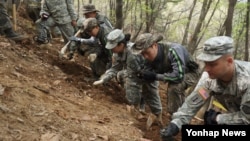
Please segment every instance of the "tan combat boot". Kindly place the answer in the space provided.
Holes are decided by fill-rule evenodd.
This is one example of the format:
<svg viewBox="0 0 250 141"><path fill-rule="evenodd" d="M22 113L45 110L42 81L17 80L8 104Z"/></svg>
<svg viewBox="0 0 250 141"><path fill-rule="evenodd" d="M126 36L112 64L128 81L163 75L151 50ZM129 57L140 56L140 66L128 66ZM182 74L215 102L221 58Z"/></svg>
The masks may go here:
<svg viewBox="0 0 250 141"><path fill-rule="evenodd" d="M164 124L163 126L162 115L162 113L160 113L156 115L156 122L157 122L159 127L162 128L163 128Z"/></svg>
<svg viewBox="0 0 250 141"><path fill-rule="evenodd" d="M163 128L162 113L160 113L155 115L151 113L150 113L148 118L147 121L146 125L146 129L149 130L153 123L157 123L160 128Z"/></svg>

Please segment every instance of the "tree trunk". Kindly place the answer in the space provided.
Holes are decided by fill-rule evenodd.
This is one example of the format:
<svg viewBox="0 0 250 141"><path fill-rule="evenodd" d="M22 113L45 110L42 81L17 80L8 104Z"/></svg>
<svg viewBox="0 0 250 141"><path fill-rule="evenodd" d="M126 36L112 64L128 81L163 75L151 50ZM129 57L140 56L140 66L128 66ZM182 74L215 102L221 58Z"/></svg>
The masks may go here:
<svg viewBox="0 0 250 141"><path fill-rule="evenodd" d="M112 17L115 17L115 13L114 12L116 8L115 5L115 0L109 0L109 8L110 6L109 14L109 18L111 22L112 23L116 23L115 20L116 19Z"/></svg>
<svg viewBox="0 0 250 141"><path fill-rule="evenodd" d="M246 21L246 28L245 43L245 55L244 60L247 61L248 61L249 55L248 47L249 41L248 43L249 37L249 19L250 5L250 0L248 0L247 5Z"/></svg>
<svg viewBox="0 0 250 141"><path fill-rule="evenodd" d="M123 25L123 0L116 0L116 21L115 28L122 29Z"/></svg>
<svg viewBox="0 0 250 141"><path fill-rule="evenodd" d="M231 36L232 32L232 23L234 11L234 8L237 2L237 0L229 0L228 10L227 13L227 17L223 25L223 28L222 26L220 33L219 31L219 35L222 35Z"/></svg>
<svg viewBox="0 0 250 141"><path fill-rule="evenodd" d="M201 11L199 19L197 24L196 25L194 32L188 44L188 49L191 54L193 54L194 53L197 46L196 47L197 40L198 42L198 37L201 31L201 28L206 16L212 2L212 0L204 0Z"/></svg>
<svg viewBox="0 0 250 141"><path fill-rule="evenodd" d="M188 23L187 21L186 27L184 33L183 40L182 41L182 45L187 45L187 41L188 35L189 31L188 33L189 30L190 22L192 18L193 13L197 0L194 0L193 3L193 4L190 11L188 18Z"/></svg>

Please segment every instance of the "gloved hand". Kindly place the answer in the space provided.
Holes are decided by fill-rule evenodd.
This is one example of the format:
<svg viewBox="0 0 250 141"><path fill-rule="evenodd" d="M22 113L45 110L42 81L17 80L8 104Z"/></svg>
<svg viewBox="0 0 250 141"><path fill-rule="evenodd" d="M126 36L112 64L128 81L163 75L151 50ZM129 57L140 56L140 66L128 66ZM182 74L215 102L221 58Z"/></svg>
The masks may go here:
<svg viewBox="0 0 250 141"><path fill-rule="evenodd" d="M68 38L70 39L68 40L72 41L81 42L81 38L74 36L72 36Z"/></svg>
<svg viewBox="0 0 250 141"><path fill-rule="evenodd" d="M173 140L173 136L176 136L178 134L179 130L179 129L176 124L172 123L170 123L167 127L161 130L160 129L160 133L162 140L163 141L169 141Z"/></svg>
<svg viewBox="0 0 250 141"><path fill-rule="evenodd" d="M147 71L142 71L137 74L138 78L146 80L156 80L156 73L155 72Z"/></svg>
<svg viewBox="0 0 250 141"><path fill-rule="evenodd" d="M105 67L106 69L107 70L111 68L112 64L112 62L108 62Z"/></svg>
<svg viewBox="0 0 250 141"><path fill-rule="evenodd" d="M97 54L95 53L91 53L90 55L89 53L88 59L90 62L94 62L96 60L97 56Z"/></svg>
<svg viewBox="0 0 250 141"><path fill-rule="evenodd" d="M42 13L41 16L42 20L47 20L49 18L49 14L47 13Z"/></svg>
<svg viewBox="0 0 250 141"><path fill-rule="evenodd" d="M102 79L99 80L94 82L93 85L99 85L104 83L104 80Z"/></svg>
<svg viewBox="0 0 250 141"><path fill-rule="evenodd" d="M222 113L220 112L218 112L212 109L210 109L210 110L205 112L204 117L204 124L209 125L217 125L218 124L216 120L217 115Z"/></svg>

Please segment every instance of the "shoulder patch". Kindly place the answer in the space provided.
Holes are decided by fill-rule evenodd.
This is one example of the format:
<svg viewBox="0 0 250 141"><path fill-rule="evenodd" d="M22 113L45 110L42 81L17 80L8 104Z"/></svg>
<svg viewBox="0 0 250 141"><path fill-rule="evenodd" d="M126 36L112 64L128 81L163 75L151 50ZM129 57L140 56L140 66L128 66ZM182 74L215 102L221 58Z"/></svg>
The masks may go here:
<svg viewBox="0 0 250 141"><path fill-rule="evenodd" d="M207 89L203 88L199 88L198 90L198 94L201 96L204 101L208 99L210 95L209 93L210 93Z"/></svg>

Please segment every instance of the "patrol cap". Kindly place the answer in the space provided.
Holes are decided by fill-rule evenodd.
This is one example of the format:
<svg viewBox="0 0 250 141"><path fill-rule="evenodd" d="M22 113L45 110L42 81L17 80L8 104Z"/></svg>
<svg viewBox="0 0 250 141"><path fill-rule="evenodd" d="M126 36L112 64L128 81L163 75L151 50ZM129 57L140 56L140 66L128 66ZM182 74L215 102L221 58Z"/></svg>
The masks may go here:
<svg viewBox="0 0 250 141"><path fill-rule="evenodd" d="M214 61L218 59L222 56L226 54L232 54L234 50L233 47L234 42L232 38L227 36L215 36L217 37L213 37L205 41L204 46L203 44L203 49L201 54L197 56L197 59L202 61L209 62Z"/></svg>
<svg viewBox="0 0 250 141"><path fill-rule="evenodd" d="M108 34L107 38L107 42L106 47L108 49L112 49L117 46L117 44L125 38L125 35L124 35L122 30L118 29L116 29L112 31Z"/></svg>
<svg viewBox="0 0 250 141"><path fill-rule="evenodd" d="M140 36L136 39L135 44L131 49L133 54L139 54L144 50L148 48L154 44L152 43L156 43L162 40L163 38L163 36L158 34L152 35L154 34L149 33L145 33L140 35L138 35Z"/></svg>
<svg viewBox="0 0 250 141"><path fill-rule="evenodd" d="M99 12L99 10L96 10L95 5L91 4L85 4L87 5L83 5L83 14L86 14L92 12Z"/></svg>
<svg viewBox="0 0 250 141"><path fill-rule="evenodd" d="M99 24L96 18L87 18L87 19L83 21L83 31L85 32L89 32L95 27L99 25Z"/></svg>

